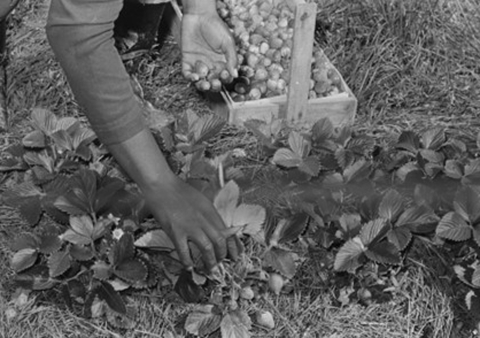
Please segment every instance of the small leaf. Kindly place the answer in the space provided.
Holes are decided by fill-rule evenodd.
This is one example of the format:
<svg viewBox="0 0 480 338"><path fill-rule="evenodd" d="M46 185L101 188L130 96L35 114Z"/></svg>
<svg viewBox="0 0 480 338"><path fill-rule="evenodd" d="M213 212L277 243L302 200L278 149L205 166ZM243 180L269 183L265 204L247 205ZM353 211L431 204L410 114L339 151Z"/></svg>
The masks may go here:
<svg viewBox="0 0 480 338"><path fill-rule="evenodd" d="M341 227L346 236L346 238L352 238L356 236L360 231L362 225L361 222L361 216L358 214L349 214L345 213L340 216L339 221Z"/></svg>
<svg viewBox="0 0 480 338"><path fill-rule="evenodd" d="M368 247L377 243L383 239L386 235L389 229L389 226L385 219L380 218L369 222L363 226L360 232L359 237L361 241L364 245Z"/></svg>
<svg viewBox="0 0 480 338"><path fill-rule="evenodd" d="M304 213L299 213L288 219L282 229L278 242L280 243L284 243L288 241L296 240L303 232L307 226L309 218L308 214Z"/></svg>
<svg viewBox="0 0 480 338"><path fill-rule="evenodd" d="M222 130L225 125L227 121L222 117L218 115L214 114L204 115L193 122L190 128L189 133L189 140L194 144L199 144L215 136Z"/></svg>
<svg viewBox="0 0 480 338"><path fill-rule="evenodd" d="M436 204L437 201L436 194L433 189L423 184L418 184L415 186L414 193L414 199L416 203L420 206L422 206L430 208L434 208Z"/></svg>
<svg viewBox="0 0 480 338"><path fill-rule="evenodd" d="M88 214L88 210L85 210L83 207L75 205L68 200L65 196L59 196L55 202L53 203L55 207L62 211L63 212L73 216L76 216Z"/></svg>
<svg viewBox="0 0 480 338"><path fill-rule="evenodd" d="M319 144L323 143L323 142L332 137L334 130L333 124L329 118L322 118L315 123L312 128L312 139L314 143Z"/></svg>
<svg viewBox="0 0 480 338"><path fill-rule="evenodd" d="M346 242L340 249L335 257L334 266L335 271L347 271L352 273L361 265L360 260L364 254L366 249L359 237L354 237Z"/></svg>
<svg viewBox="0 0 480 338"><path fill-rule="evenodd" d="M86 245L91 243L92 239L88 237L86 237L77 233L71 229L68 229L66 232L61 235L60 236L61 239L76 245Z"/></svg>
<svg viewBox="0 0 480 338"><path fill-rule="evenodd" d="M371 171L371 164L363 159L361 159L346 168L343 172L343 176L345 180L345 182L350 183L358 181L367 178Z"/></svg>
<svg viewBox="0 0 480 338"><path fill-rule="evenodd" d="M472 231L470 226L465 220L462 216L454 212L450 212L443 216L438 225L436 229L436 233L439 237L451 240L458 241L463 241L469 239L472 235Z"/></svg>
<svg viewBox="0 0 480 338"><path fill-rule="evenodd" d="M144 234L134 242L134 246L140 247L159 250L172 251L176 248L175 247L169 236L168 236L164 230L158 229L147 232Z"/></svg>
<svg viewBox="0 0 480 338"><path fill-rule="evenodd" d="M135 252L133 241L133 235L130 233L124 233L117 242L112 245L109 256L110 262L114 265L120 264L126 261L133 259Z"/></svg>
<svg viewBox="0 0 480 338"><path fill-rule="evenodd" d="M387 237L389 242L395 245L399 251L403 251L411 241L413 236L412 235L410 231L407 227L397 227L388 232L388 233Z"/></svg>
<svg viewBox="0 0 480 338"><path fill-rule="evenodd" d="M420 155L426 160L429 162L435 163L439 163L443 162L444 158L444 156L442 153L429 149L421 149L420 151Z"/></svg>
<svg viewBox="0 0 480 338"><path fill-rule="evenodd" d="M400 254L398 248L393 244L387 241L383 241L381 242L369 247L365 254L368 258L377 263L390 264L400 264L401 260Z"/></svg>
<svg viewBox="0 0 480 338"><path fill-rule="evenodd" d="M207 305L202 305L197 308L189 314L185 322L184 329L189 333L200 337L204 337L209 335L220 328L220 324L222 320L222 316L218 313L212 312L214 305L209 304Z"/></svg>
<svg viewBox="0 0 480 338"><path fill-rule="evenodd" d="M74 150L72 143L72 140L69 134L66 130L58 130L56 131L50 135L53 140L55 144L59 149L61 151L70 151Z"/></svg>
<svg viewBox="0 0 480 338"><path fill-rule="evenodd" d="M120 278L130 283L133 283L145 281L147 278L148 271L146 266L142 261L135 259L132 259L124 261L114 267L113 273Z"/></svg>
<svg viewBox="0 0 480 338"><path fill-rule="evenodd" d="M303 172L306 173L311 176L317 176L319 172L321 167L320 162L316 157L310 156L306 158L299 164L298 169Z"/></svg>
<svg viewBox="0 0 480 338"><path fill-rule="evenodd" d="M238 201L240 195L240 191L238 185L234 181L230 181L219 191L214 200L214 205L216 209L220 215L227 226L233 224L233 220Z"/></svg>
<svg viewBox="0 0 480 338"><path fill-rule="evenodd" d="M379 206L379 216L386 219L390 221L394 221L399 215L403 208L403 197L396 191L392 189L387 192L383 197L381 202Z"/></svg>
<svg viewBox="0 0 480 338"><path fill-rule="evenodd" d="M294 277L296 270L295 255L291 252L277 247L273 247L265 254L263 263L266 267L270 267L281 274L290 279Z"/></svg>
<svg viewBox="0 0 480 338"><path fill-rule="evenodd" d="M46 146L45 137L44 133L42 131L36 130L29 133L25 136L23 137L22 142L23 146L27 148L43 148Z"/></svg>
<svg viewBox="0 0 480 338"><path fill-rule="evenodd" d="M13 243L10 247L12 251L19 251L23 249L38 249L40 242L40 238L36 235L32 233L22 233L16 237Z"/></svg>
<svg viewBox="0 0 480 338"><path fill-rule="evenodd" d="M103 280L107 280L111 275L111 267L106 262L102 261L96 261L91 267L92 272L93 270L93 275L96 279Z"/></svg>
<svg viewBox="0 0 480 338"><path fill-rule="evenodd" d="M79 261L87 261L93 258L94 254L90 246L86 246L74 244L70 246L69 251L72 258Z"/></svg>
<svg viewBox="0 0 480 338"><path fill-rule="evenodd" d="M304 158L308 156L310 152L311 148L309 141L304 138L299 132L295 131L291 131L289 135L288 142L290 148L293 152L294 153L301 158Z"/></svg>
<svg viewBox="0 0 480 338"><path fill-rule="evenodd" d="M472 223L476 223L480 218L480 195L477 191L472 188L467 186L468 187L463 187L458 190L455 196L454 203L454 210L459 214L466 220L470 220Z"/></svg>
<svg viewBox="0 0 480 338"><path fill-rule="evenodd" d="M71 259L68 251L67 250L63 250L52 254L48 259L48 263L49 271L50 276L54 278L59 276L61 275L68 270L71 266Z"/></svg>
<svg viewBox="0 0 480 338"><path fill-rule="evenodd" d="M35 290L44 290L49 289L56 285L58 282L50 278L48 268L44 265L35 265L29 269L15 276L15 280L18 286L26 289Z"/></svg>
<svg viewBox="0 0 480 338"><path fill-rule="evenodd" d="M281 148L277 150L276 151L272 160L273 163L279 166L287 168L294 168L299 166L302 161L302 157L295 153L289 149L285 148Z"/></svg>
<svg viewBox="0 0 480 338"><path fill-rule="evenodd" d="M251 335L249 331L251 327L251 322L249 317L241 310L237 310L235 311L231 311L224 315L220 325L221 334L222 338L250 338Z"/></svg>
<svg viewBox="0 0 480 338"><path fill-rule="evenodd" d="M463 184L468 185L479 185L480 183L480 158L475 158L477 159L472 159L466 164L465 169L465 176L463 180L462 181Z"/></svg>
<svg viewBox="0 0 480 338"><path fill-rule="evenodd" d="M439 127L435 128L433 128L426 131L422 133L422 143L425 148L435 150L442 146L445 141L446 141L446 137L443 128Z"/></svg>
<svg viewBox="0 0 480 338"><path fill-rule="evenodd" d="M42 212L41 204L39 196L33 196L31 197L26 197L22 199L22 201L18 207L18 209L22 217L32 226L37 225L40 219Z"/></svg>
<svg viewBox="0 0 480 338"><path fill-rule="evenodd" d="M177 293L181 296L183 300L189 303L197 303L201 301L205 296L205 292L203 288L195 283L192 276L191 272L186 270L182 270L176 283L174 288Z"/></svg>
<svg viewBox="0 0 480 338"><path fill-rule="evenodd" d="M39 251L43 254L50 254L58 251L61 247L63 242L62 241L58 235L54 234L43 234L39 236L40 240Z"/></svg>
<svg viewBox="0 0 480 338"><path fill-rule="evenodd" d="M397 144L397 148L402 149L404 149L413 153L416 153L420 146L420 142L418 136L418 135L411 131L404 131L399 137Z"/></svg>
<svg viewBox="0 0 480 338"><path fill-rule="evenodd" d="M11 266L14 271L18 273L27 269L33 265L36 261L38 256L38 253L36 249L29 248L25 248L20 250L15 253L11 261Z"/></svg>
<svg viewBox="0 0 480 338"><path fill-rule="evenodd" d="M54 131L55 131L57 123L57 119L55 115L50 111L45 109L39 108L35 108L32 112L31 116L35 127L39 129L48 135Z"/></svg>
<svg viewBox="0 0 480 338"><path fill-rule="evenodd" d="M266 217L266 213L265 209L261 206L257 205L253 205L241 204L235 210L233 214L233 220L232 224L225 224L229 227L243 226L242 233L253 236L262 230L262 225L264 222Z"/></svg>
<svg viewBox="0 0 480 338"><path fill-rule="evenodd" d="M418 225L421 225L429 223L437 222L438 218L431 209L424 205L419 205L421 206L416 206L406 209L399 217L396 223L395 222L395 227L406 226L412 231L416 230Z"/></svg>
<svg viewBox="0 0 480 338"><path fill-rule="evenodd" d="M463 171L460 162L455 160L447 160L445 163L444 169L445 175L451 178L456 179L461 179L463 176Z"/></svg>
<svg viewBox="0 0 480 338"><path fill-rule="evenodd" d="M126 305L120 295L113 288L109 283L102 281L98 289L97 294L100 299L105 301L110 308L110 309L123 315L126 315L127 313Z"/></svg>

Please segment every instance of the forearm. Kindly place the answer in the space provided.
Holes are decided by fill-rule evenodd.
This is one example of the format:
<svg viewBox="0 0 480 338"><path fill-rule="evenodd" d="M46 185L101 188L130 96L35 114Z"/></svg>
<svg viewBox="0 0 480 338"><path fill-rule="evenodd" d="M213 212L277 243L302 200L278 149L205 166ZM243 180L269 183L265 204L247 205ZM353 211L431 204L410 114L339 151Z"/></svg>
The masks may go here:
<svg viewBox="0 0 480 338"><path fill-rule="evenodd" d="M122 5L122 0L104 1L100 2L93 0L52 0L47 27L47 35L52 48L67 77L68 81L78 103L83 107L92 127L102 142L108 145L122 142L134 136L145 128L141 108L134 95L129 78L118 53L114 46L113 35L113 25Z"/></svg>
<svg viewBox="0 0 480 338"><path fill-rule="evenodd" d="M183 0L183 9L185 14L209 14L216 13L216 1L214 0Z"/></svg>

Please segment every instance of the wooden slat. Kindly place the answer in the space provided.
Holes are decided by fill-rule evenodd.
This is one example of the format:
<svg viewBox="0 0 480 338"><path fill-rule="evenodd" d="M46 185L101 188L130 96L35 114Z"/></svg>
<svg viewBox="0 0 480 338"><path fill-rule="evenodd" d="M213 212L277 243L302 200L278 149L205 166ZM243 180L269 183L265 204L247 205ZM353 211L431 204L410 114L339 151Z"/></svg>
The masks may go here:
<svg viewBox="0 0 480 338"><path fill-rule="evenodd" d="M287 122L301 120L307 114L308 104L308 95L310 83L311 69L311 61L313 50L314 33L316 17L317 7L315 3L305 3L301 4L297 4L295 12L295 21L292 54L290 69L290 79L288 87L287 110L286 114Z"/></svg>

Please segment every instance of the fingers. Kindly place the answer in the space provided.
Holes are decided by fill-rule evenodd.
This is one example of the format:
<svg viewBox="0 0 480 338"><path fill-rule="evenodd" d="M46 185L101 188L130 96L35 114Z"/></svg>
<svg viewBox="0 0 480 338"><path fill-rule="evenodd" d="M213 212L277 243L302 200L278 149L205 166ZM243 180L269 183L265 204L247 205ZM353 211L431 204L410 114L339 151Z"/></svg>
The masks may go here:
<svg viewBox="0 0 480 338"><path fill-rule="evenodd" d="M211 270L213 268L217 265L217 260L215 250L215 246L205 233L201 233L191 239L198 247L202 255L202 259L206 266L207 270Z"/></svg>
<svg viewBox="0 0 480 338"><path fill-rule="evenodd" d="M182 263L188 269L192 269L194 265L190 255L190 250L186 238L179 240L176 241L175 246L177 250L179 258Z"/></svg>
<svg viewBox="0 0 480 338"><path fill-rule="evenodd" d="M196 82L199 81L200 77L196 72L195 74L194 68L192 65L187 62L183 61L182 64L182 73L184 77L188 80L192 82Z"/></svg>
<svg viewBox="0 0 480 338"><path fill-rule="evenodd" d="M238 73L237 66L238 63L236 50L235 45L232 38L232 43L228 43L224 48L225 49L224 51L226 59L226 68L231 75L235 78L238 77Z"/></svg>

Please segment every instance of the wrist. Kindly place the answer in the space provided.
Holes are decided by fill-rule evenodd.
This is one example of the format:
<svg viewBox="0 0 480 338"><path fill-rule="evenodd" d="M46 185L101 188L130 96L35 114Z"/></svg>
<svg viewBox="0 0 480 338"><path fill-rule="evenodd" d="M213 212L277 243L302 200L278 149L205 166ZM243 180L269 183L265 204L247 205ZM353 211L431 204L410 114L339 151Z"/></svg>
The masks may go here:
<svg viewBox="0 0 480 338"><path fill-rule="evenodd" d="M214 14L218 13L216 11L216 1L214 0L184 0L183 2L183 6L184 14L197 15Z"/></svg>

